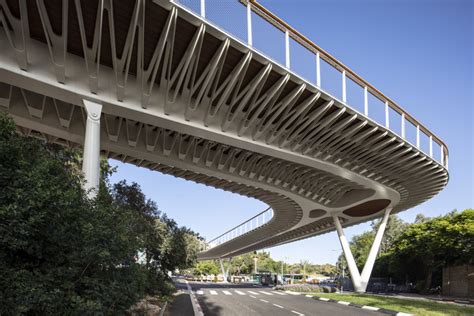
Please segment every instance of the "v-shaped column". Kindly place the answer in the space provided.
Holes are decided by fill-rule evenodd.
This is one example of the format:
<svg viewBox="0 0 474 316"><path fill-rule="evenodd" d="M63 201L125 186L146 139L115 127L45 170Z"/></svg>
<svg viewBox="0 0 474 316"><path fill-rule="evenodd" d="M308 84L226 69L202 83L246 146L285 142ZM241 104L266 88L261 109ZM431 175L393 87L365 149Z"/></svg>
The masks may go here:
<svg viewBox="0 0 474 316"><path fill-rule="evenodd" d="M369 281L370 277L381 243L388 220L392 208L386 208L384 216L377 232L366 262L363 269L362 273L359 272L353 256L348 242L345 236L340 222L338 216L333 216L334 221L342 248L348 265L355 291L358 292L365 292Z"/></svg>
<svg viewBox="0 0 474 316"><path fill-rule="evenodd" d="M232 258L229 258L229 267L228 265L227 270L225 269L223 263L223 259L221 258L219 258L220 265L222 274L224 279L224 283L228 283L228 274L230 269L231 263Z"/></svg>

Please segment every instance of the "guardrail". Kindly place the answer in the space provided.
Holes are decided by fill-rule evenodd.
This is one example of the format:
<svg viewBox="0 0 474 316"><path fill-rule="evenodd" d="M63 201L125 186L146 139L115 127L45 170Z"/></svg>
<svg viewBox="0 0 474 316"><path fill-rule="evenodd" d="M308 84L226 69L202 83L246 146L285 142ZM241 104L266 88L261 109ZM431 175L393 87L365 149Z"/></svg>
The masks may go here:
<svg viewBox="0 0 474 316"><path fill-rule="evenodd" d="M237 237L241 236L245 234L250 231L262 226L269 222L273 217L273 210L269 207L251 218L227 231L224 233L206 243L208 247L205 249L210 249L214 247L222 244Z"/></svg>
<svg viewBox="0 0 474 316"><path fill-rule="evenodd" d="M174 2L179 2L202 17L207 19L206 14L210 4L216 6L224 3L239 2L246 7L246 21L241 21L247 25L246 40L248 46L255 49L253 37L255 32L253 24L256 15L283 33L284 37L284 67L301 77L301 73L291 68L292 52L290 41L294 41L314 56L316 79L314 83L318 88L322 89L321 63L324 62L340 73L341 94L338 99L347 105L354 109L348 102L348 94L347 87L349 79L363 90L363 110L359 111L372 120L376 121L369 108L369 98L374 97L382 103L384 114L384 121L379 123L405 140L426 154L448 170L448 161L449 153L447 145L438 137L395 102L358 75L348 67L278 17L255 0L170 0ZM398 126L390 117L394 115L398 115L401 119ZM407 134L410 126L415 134L413 139L408 139ZM422 148L422 136L426 139L428 148ZM434 145L439 147L439 156L435 157ZM233 11L227 14L225 18L232 19ZM371 108L380 111L379 107ZM264 53L270 59L275 60Z"/></svg>

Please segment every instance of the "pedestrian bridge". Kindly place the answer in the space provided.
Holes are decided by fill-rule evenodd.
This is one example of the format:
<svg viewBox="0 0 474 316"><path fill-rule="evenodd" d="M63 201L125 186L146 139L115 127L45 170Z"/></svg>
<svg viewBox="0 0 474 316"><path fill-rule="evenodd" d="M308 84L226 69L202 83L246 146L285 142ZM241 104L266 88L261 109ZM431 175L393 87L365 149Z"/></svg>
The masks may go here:
<svg viewBox="0 0 474 316"><path fill-rule="evenodd" d="M240 226L211 242L200 255L201 259L224 258L321 234L338 229L344 248L342 228L413 207L431 198L446 186L448 179L448 149L442 140L400 106L328 53L255 1L167 0L87 0L17 0L1 0L0 5L0 108L15 119L19 132L66 146L84 148L84 171L88 189L98 186L99 154L171 175L261 200L270 207L259 224ZM278 35L282 44L276 48L256 41L263 31ZM337 74L340 95L325 89L326 70ZM228 5L230 10L221 12L221 19L213 19L210 13L219 5ZM362 100L359 108L350 102L354 90ZM303 55L307 57L304 67L297 69ZM228 28L214 20L233 24Z"/></svg>

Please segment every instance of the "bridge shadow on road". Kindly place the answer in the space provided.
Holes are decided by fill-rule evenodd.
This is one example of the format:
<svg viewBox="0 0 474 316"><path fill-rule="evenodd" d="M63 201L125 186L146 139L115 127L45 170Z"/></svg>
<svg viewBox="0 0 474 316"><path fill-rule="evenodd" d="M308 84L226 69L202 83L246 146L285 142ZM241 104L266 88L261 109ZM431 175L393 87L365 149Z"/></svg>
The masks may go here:
<svg viewBox="0 0 474 316"><path fill-rule="evenodd" d="M204 315L209 316L217 316L224 315L222 307L209 300L206 296L198 296L197 299L201 307L204 314Z"/></svg>
<svg viewBox="0 0 474 316"><path fill-rule="evenodd" d="M246 313L236 313L235 309L229 310L228 302L219 301L219 303L215 301L216 296L214 298L207 295L196 295L196 298L205 316L214 316L237 315L249 315ZM247 283L240 284L226 283L200 282L190 282L191 287L195 293L199 291L222 290L230 289L234 290L238 289L245 290L243 289L252 290L262 287ZM222 299L222 295L218 297ZM224 296L230 299L230 297Z"/></svg>

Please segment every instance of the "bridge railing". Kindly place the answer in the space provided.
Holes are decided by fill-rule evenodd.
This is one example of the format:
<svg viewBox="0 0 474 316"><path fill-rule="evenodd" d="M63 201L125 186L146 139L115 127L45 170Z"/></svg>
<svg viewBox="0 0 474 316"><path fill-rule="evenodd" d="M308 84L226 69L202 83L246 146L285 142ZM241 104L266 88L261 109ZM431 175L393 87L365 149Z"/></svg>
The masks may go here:
<svg viewBox="0 0 474 316"><path fill-rule="evenodd" d="M269 222L273 217L273 210L270 208L268 208L263 211L259 213L251 218L227 231L226 232L207 242L207 246L206 250L210 249L217 246L227 242L233 239L243 235L250 231L262 226Z"/></svg>
<svg viewBox="0 0 474 316"><path fill-rule="evenodd" d="M170 0L181 4L212 23L222 28L228 33L282 66L336 98L341 102L395 133L436 161L447 169L449 152L447 146L443 141L395 102L330 54L267 9L255 0Z"/></svg>

